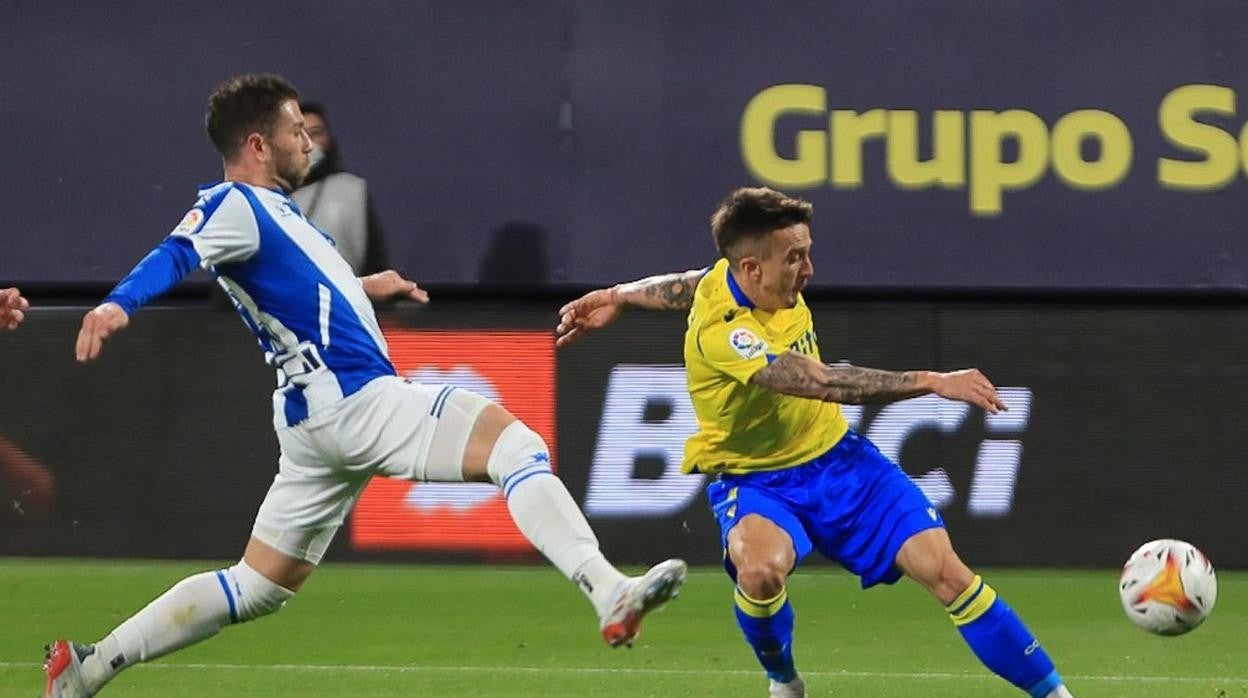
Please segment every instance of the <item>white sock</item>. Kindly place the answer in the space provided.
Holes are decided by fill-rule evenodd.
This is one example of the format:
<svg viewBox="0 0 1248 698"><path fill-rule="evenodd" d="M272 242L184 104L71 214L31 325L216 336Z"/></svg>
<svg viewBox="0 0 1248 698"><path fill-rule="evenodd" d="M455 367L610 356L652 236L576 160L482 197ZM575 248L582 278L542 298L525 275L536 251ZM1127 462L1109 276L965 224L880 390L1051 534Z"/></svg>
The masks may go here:
<svg viewBox="0 0 1248 698"><path fill-rule="evenodd" d="M544 475L527 479L512 490L507 502L511 516L520 530L565 576L576 584L593 604L600 616L604 614L617 584L627 578L600 553L598 540L561 480L553 475Z"/></svg>
<svg viewBox="0 0 1248 698"><path fill-rule="evenodd" d="M224 626L230 624L230 604L217 572L204 572L184 579L120 625L95 645L95 652L82 661L83 676L89 691L94 693L130 664L151 660L214 635Z"/></svg>
<svg viewBox="0 0 1248 698"><path fill-rule="evenodd" d="M1049 693L1046 698L1073 698L1073 696L1065 686L1061 685Z"/></svg>
<svg viewBox="0 0 1248 698"><path fill-rule="evenodd" d="M600 551L598 541L584 516L560 479L550 471L546 444L522 422L515 422L507 427L499 437L491 454L488 468L492 478L502 487L512 518L525 537L553 563L568 579L573 580L591 602L600 616L605 614L617 585L628 578L607 561Z"/></svg>

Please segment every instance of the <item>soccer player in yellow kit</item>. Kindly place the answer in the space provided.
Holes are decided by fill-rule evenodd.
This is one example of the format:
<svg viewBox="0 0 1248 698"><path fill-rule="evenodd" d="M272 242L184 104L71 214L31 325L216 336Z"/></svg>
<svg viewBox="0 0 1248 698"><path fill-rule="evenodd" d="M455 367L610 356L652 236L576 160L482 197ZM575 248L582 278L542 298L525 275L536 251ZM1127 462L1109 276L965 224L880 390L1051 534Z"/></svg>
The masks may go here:
<svg viewBox="0 0 1248 698"><path fill-rule="evenodd" d="M888 403L930 393L973 404L993 414L1005 408L991 382L977 370L894 372L821 362L810 312L800 293L812 275L809 203L766 188L735 190L714 213L710 224L721 258L709 269L659 276L592 292L563 307L557 333L560 347L612 322L625 307L690 310L684 349L688 386L700 429L686 443L683 471L711 475L707 496L721 528L726 570L733 580L737 621L769 679L769 697L802 697L807 693L792 656L793 610L786 591L786 576L815 549L860 577L863 587L897 582L903 574L919 582L941 602L974 654L991 670L1035 698L1069 698L1069 694L1048 655L1012 609L956 556L940 514L907 475L864 437L849 429L838 404Z"/></svg>

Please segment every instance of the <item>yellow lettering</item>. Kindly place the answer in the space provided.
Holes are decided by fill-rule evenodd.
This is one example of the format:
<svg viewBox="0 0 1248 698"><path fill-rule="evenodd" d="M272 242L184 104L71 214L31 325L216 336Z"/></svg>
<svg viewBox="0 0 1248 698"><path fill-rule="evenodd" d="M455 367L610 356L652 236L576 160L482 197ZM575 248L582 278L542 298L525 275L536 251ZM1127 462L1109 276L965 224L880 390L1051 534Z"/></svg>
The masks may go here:
<svg viewBox="0 0 1248 698"><path fill-rule="evenodd" d="M834 110L829 120L833 138L831 184L838 188L857 188L863 184L862 145L866 139L884 137L887 132L886 111L882 109L875 109L861 114L850 110Z"/></svg>
<svg viewBox="0 0 1248 698"><path fill-rule="evenodd" d="M919 161L918 113L914 111L888 111L887 170L893 183L900 189L920 189L935 185L947 188L955 188L965 183L964 128L964 114L958 111L941 110L934 112L932 124L933 138L932 157L926 161Z"/></svg>
<svg viewBox="0 0 1248 698"><path fill-rule="evenodd" d="M826 91L822 87L800 84L784 84L768 88L755 95L747 105L742 116L740 131L740 146L745 164L751 175L759 182L778 188L801 189L818 186L826 180L828 152L827 135L823 130L804 130L797 133L794 159L783 158L775 150L775 124L780 117L787 114L822 116L826 113Z"/></svg>
<svg viewBox="0 0 1248 698"><path fill-rule="evenodd" d="M1048 131L1043 121L1037 115L1021 110L1009 110L1002 112L976 110L971 113L970 184L970 207L973 214L983 216L996 216L1002 212L1002 191L1024 188L1033 184L1042 177L1047 166L1048 148ZM1002 145L1007 138L1015 139L1018 152L1015 160L1007 163L1002 160Z"/></svg>
<svg viewBox="0 0 1248 698"><path fill-rule="evenodd" d="M1128 128L1118 117L1107 112L1096 110L1081 110L1066 114L1053 127L1051 137L1051 155L1054 169L1059 178L1074 188L1088 190L1104 189L1119 183L1128 173L1132 160L1132 139ZM1097 160L1090 162L1083 159L1081 150L1084 139L1095 139L1099 141L1100 154Z"/></svg>
<svg viewBox="0 0 1248 698"><path fill-rule="evenodd" d="M1244 125L1241 129L1239 136L1239 145L1241 150L1240 155L1242 165L1247 176L1248 174L1248 121Z"/></svg>
<svg viewBox="0 0 1248 698"><path fill-rule="evenodd" d="M1195 117L1200 114L1231 117L1235 115L1235 94L1233 90L1218 85L1183 85L1167 94L1159 108L1159 124L1163 134L1169 142L1179 148L1202 156L1200 160L1190 161L1161 158L1158 164L1158 181L1165 187L1184 190L1205 190L1221 188L1229 183L1236 175L1239 165L1238 145L1232 135L1214 126L1197 122Z"/></svg>
<svg viewBox="0 0 1248 698"><path fill-rule="evenodd" d="M926 115L914 110L865 109L829 109L825 87L794 83L769 86L751 97L740 117L740 145L743 162L754 181L781 189L798 190L830 185L833 189L856 189L864 186L868 143L882 141L884 172L895 189L906 190L967 188L971 215L990 217L1002 215L1005 194L1032 187L1052 167L1058 180L1072 189L1101 190L1119 185L1129 173L1134 161L1133 136L1123 119L1106 110L1082 109L1059 116L1051 130L1037 114L1021 109L931 112L929 129L921 126ZM1227 186L1242 170L1248 176L1248 123L1237 134L1197 119L1234 117L1236 94L1227 87L1200 84L1181 86L1170 92L1159 107L1160 128L1165 138L1188 159L1158 159L1158 182L1169 188L1200 190ZM802 125L784 120L793 117L804 120ZM825 122L821 128L811 128L816 120ZM930 129L930 149L923 138Z"/></svg>

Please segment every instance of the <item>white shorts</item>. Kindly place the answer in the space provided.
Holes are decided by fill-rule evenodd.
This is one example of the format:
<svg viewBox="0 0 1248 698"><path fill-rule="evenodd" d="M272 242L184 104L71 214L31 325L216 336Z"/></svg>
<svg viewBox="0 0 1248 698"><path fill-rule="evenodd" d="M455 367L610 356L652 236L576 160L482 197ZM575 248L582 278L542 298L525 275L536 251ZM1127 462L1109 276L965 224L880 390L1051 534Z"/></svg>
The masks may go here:
<svg viewBox="0 0 1248 698"><path fill-rule="evenodd" d="M393 375L373 380L355 394L330 407L316 412L298 425L277 429L281 450L278 473L261 506L251 535L291 557L318 563L370 478L378 474L393 478L423 481L462 481L463 454L477 416L490 402L485 397L453 386L413 384Z"/></svg>

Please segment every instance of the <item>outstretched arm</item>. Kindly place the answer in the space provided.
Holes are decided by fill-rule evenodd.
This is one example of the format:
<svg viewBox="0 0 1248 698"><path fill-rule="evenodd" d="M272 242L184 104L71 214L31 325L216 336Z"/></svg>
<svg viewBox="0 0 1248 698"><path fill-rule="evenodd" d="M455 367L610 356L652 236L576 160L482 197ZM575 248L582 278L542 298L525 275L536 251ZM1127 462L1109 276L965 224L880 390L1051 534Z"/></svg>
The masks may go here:
<svg viewBox="0 0 1248 698"><path fill-rule="evenodd" d="M101 304L85 315L76 343L76 359L81 362L94 360L100 355L104 340L127 326L130 315L152 299L168 291L200 263L200 257L188 237L171 234L140 262L110 293Z"/></svg>
<svg viewBox="0 0 1248 698"><path fill-rule="evenodd" d="M696 286L709 269L704 268L683 272L654 276L618 285L607 291L614 293L616 303L623 307L633 307L654 310L686 310L691 307Z"/></svg>
<svg viewBox="0 0 1248 698"><path fill-rule="evenodd" d="M890 403L929 393L975 405L992 414L1008 409L1001 400L993 384L976 368L944 373L925 371L897 372L857 367L847 364L825 365L800 353L788 351L751 376L750 382L778 393L846 404Z"/></svg>
<svg viewBox="0 0 1248 698"><path fill-rule="evenodd" d="M603 328L614 322L626 307L640 308L654 310L688 310L692 304L694 292L698 283L708 270L705 268L683 272L654 276L604 289L595 290L567 304L560 309L560 322L556 329L556 344L561 347L580 339L584 334Z"/></svg>
<svg viewBox="0 0 1248 698"><path fill-rule="evenodd" d="M19 289L15 288L0 289L0 329L14 330L23 322L25 316L24 311L29 307L29 303L21 294Z"/></svg>

